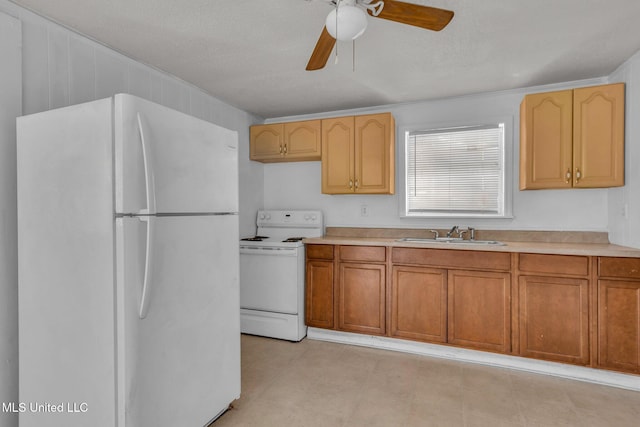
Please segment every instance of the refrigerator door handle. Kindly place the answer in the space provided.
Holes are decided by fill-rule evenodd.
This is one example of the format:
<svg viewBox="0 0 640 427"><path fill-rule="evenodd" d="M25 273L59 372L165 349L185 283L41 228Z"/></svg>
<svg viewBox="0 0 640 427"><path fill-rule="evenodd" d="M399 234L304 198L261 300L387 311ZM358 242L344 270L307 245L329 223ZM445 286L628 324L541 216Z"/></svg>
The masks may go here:
<svg viewBox="0 0 640 427"><path fill-rule="evenodd" d="M146 222L147 231L146 238L145 260L144 275L140 303L139 316L140 320L146 317L149 310L150 288L152 280L153 262L153 256L152 251L154 246L155 228L155 222L156 218L152 216L143 216L137 218L141 221Z"/></svg>
<svg viewBox="0 0 640 427"><path fill-rule="evenodd" d="M140 136L142 150L144 171L145 175L145 183L147 208L143 209L138 212L139 215L152 215L156 213L154 166L151 156L151 151L147 139L146 139L149 135L147 126L140 113L138 111L137 116L137 120Z"/></svg>

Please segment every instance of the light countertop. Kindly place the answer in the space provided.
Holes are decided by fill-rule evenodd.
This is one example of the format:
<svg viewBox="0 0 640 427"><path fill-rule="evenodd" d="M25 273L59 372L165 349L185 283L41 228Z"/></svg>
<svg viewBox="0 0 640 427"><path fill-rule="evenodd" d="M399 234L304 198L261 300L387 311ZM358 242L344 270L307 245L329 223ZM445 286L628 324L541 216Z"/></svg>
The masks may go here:
<svg viewBox="0 0 640 427"><path fill-rule="evenodd" d="M398 238L372 237L330 236L303 239L305 244L354 245L360 245L415 248L483 251L549 254L593 256L624 257L631 257L640 258L640 249L631 248L607 243L588 243L582 242L578 243L564 242L535 242L499 240L504 245L486 244L455 243L425 242L414 242L402 241Z"/></svg>

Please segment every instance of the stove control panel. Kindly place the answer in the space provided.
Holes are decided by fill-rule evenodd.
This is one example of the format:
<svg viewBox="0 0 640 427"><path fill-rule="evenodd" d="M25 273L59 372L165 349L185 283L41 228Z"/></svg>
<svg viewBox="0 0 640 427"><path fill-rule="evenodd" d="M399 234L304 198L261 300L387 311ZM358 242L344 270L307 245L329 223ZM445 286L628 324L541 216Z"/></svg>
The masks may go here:
<svg viewBox="0 0 640 427"><path fill-rule="evenodd" d="M303 227L316 228L323 228L323 215L321 211L301 210L259 210L257 216L257 223L258 227L295 227L299 228Z"/></svg>

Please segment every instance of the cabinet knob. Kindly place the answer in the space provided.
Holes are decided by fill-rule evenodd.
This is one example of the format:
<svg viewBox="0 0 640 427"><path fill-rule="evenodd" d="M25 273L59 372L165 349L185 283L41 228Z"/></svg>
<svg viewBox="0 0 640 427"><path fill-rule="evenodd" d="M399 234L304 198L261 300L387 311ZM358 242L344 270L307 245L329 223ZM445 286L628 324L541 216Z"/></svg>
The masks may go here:
<svg viewBox="0 0 640 427"><path fill-rule="evenodd" d="M576 168L575 179L576 177L575 182L578 183L581 178L581 173L579 168Z"/></svg>
<svg viewBox="0 0 640 427"><path fill-rule="evenodd" d="M355 181L355 187L356 189L359 188L359 182L357 178Z"/></svg>
<svg viewBox="0 0 640 427"><path fill-rule="evenodd" d="M569 184L571 180L572 175L571 172L571 168L568 168L566 174L566 176L565 183Z"/></svg>
<svg viewBox="0 0 640 427"><path fill-rule="evenodd" d="M283 154L283 147L281 144L279 147L279 153L282 154Z"/></svg>
<svg viewBox="0 0 640 427"><path fill-rule="evenodd" d="M350 178L349 183L349 188L352 189L353 189L353 182Z"/></svg>
<svg viewBox="0 0 640 427"><path fill-rule="evenodd" d="M284 146L284 155L286 155L288 150L287 147L286 143Z"/></svg>

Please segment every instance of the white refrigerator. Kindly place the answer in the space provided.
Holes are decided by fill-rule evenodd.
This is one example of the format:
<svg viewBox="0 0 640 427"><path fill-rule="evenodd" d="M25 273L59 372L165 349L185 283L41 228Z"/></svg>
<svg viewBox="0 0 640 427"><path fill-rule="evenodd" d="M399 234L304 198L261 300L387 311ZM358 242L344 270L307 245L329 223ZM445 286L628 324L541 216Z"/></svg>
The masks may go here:
<svg viewBox="0 0 640 427"><path fill-rule="evenodd" d="M202 427L217 417L240 395L239 263L237 133L127 94L105 99L18 118L19 352L19 400L14 412L19 412L20 426L77 427Z"/></svg>

